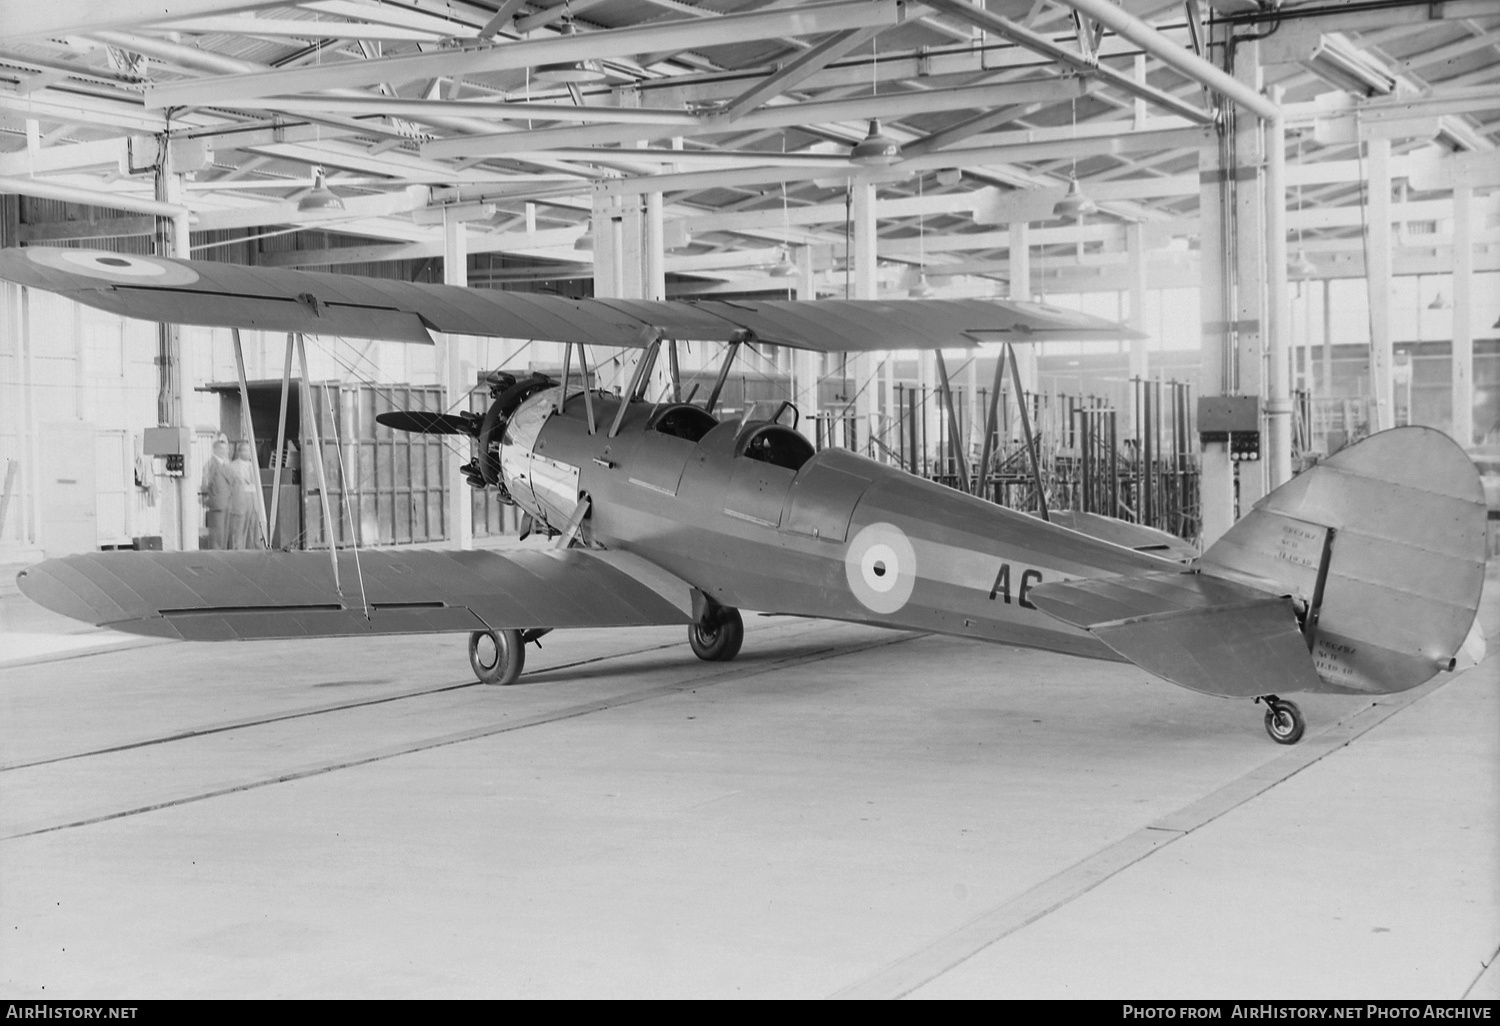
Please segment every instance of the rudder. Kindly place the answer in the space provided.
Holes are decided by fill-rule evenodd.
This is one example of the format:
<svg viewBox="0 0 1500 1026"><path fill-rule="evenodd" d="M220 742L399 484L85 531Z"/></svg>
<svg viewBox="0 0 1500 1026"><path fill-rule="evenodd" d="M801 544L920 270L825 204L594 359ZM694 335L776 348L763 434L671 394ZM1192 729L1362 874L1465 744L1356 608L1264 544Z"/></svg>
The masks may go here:
<svg viewBox="0 0 1500 1026"><path fill-rule="evenodd" d="M1484 579L1486 507L1478 474L1465 452L1443 432L1414 426L1385 430L1339 452L1268 494L1205 553L1196 566L1200 573L1253 584L1292 595L1314 640L1312 652L1322 691L1355 694L1391 693L1417 686L1452 664L1475 624Z"/></svg>

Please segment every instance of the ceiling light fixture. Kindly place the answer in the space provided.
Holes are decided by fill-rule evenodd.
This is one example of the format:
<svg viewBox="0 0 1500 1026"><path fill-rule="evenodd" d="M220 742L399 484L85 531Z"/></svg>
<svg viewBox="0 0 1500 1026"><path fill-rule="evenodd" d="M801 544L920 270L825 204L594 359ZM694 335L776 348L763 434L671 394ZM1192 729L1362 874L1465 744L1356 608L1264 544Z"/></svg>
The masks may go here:
<svg viewBox="0 0 1500 1026"><path fill-rule="evenodd" d="M1439 118L1439 126L1435 142L1457 152L1470 152L1486 149L1486 141L1475 129L1459 116L1453 115L1446 115Z"/></svg>
<svg viewBox="0 0 1500 1026"><path fill-rule="evenodd" d="M1094 201L1084 193L1076 177L1070 176L1069 186L1066 195L1054 206L1054 214L1066 217L1074 217L1094 213L1098 208Z"/></svg>
<svg viewBox="0 0 1500 1026"><path fill-rule="evenodd" d="M925 299L930 298L936 293L926 281L925 270L925 213L922 209L923 191L923 179L918 175L919 223L919 279L917 284L908 291L908 297L916 299Z"/></svg>
<svg viewBox="0 0 1500 1026"><path fill-rule="evenodd" d="M596 60L545 63L535 68L533 76L540 81L562 85L573 85L593 83L603 81L608 77ZM569 38L578 34L570 12L561 37Z"/></svg>
<svg viewBox="0 0 1500 1026"><path fill-rule="evenodd" d="M1310 70L1347 91L1366 96L1393 94L1397 84L1397 79L1375 59L1361 50L1342 35L1335 33L1321 36L1318 44L1305 63Z"/></svg>
<svg viewBox="0 0 1500 1026"><path fill-rule="evenodd" d="M770 274L775 277L785 278L790 277L796 273L797 267L790 259L786 249L782 248L779 252L779 261L770 268Z"/></svg>
<svg viewBox="0 0 1500 1026"><path fill-rule="evenodd" d="M1433 300L1427 305L1427 309L1436 311L1452 309L1452 305L1447 299L1441 291L1438 291Z"/></svg>
<svg viewBox="0 0 1500 1026"><path fill-rule="evenodd" d="M298 213L344 210L345 206L340 198L327 187L324 167L314 167L314 182L313 187L298 199L297 207Z"/></svg>
<svg viewBox="0 0 1500 1026"><path fill-rule="evenodd" d="M869 130L867 136L852 148L849 159L854 163L863 166L888 166L901 159L901 148L896 141L882 132L878 119L872 119L869 124Z"/></svg>
<svg viewBox="0 0 1500 1026"><path fill-rule="evenodd" d="M850 153L850 160L857 165L874 167L890 165L901 159L901 148L895 140L881 132L879 119L870 119L867 136L853 147ZM878 53L875 43L872 39L872 97L878 97Z"/></svg>
<svg viewBox="0 0 1500 1026"><path fill-rule="evenodd" d="M1092 214L1098 209L1093 200L1084 194L1077 179L1077 158L1075 153L1071 160L1069 186L1066 195L1054 206L1054 214L1066 217L1081 217L1085 214ZM1076 139L1076 97L1070 101L1070 116L1072 128L1072 138Z"/></svg>
<svg viewBox="0 0 1500 1026"><path fill-rule="evenodd" d="M584 252L592 252L595 247L595 239L591 223L585 227L585 231L576 239L573 247L575 251Z"/></svg>

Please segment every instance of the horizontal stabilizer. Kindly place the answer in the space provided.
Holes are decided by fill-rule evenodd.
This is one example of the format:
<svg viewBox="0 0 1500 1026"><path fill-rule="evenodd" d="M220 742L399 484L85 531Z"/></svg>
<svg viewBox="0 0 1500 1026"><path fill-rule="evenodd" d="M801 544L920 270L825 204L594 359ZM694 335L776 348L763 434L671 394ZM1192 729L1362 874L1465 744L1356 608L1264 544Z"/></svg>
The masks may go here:
<svg viewBox="0 0 1500 1026"><path fill-rule="evenodd" d="M1191 572L1167 572L1053 583L1032 588L1029 598L1038 608L1063 621L1086 630L1124 658L1165 679L1194 691L1230 697L1251 697L1279 692L1316 689L1319 680L1290 600L1252 587Z"/></svg>
<svg viewBox="0 0 1500 1026"><path fill-rule="evenodd" d="M1186 562L1198 557L1199 551L1193 544L1165 531L1142 524L1138 524L1099 514L1072 510L1051 510L1048 517L1049 522L1097 539L1180 562Z"/></svg>
<svg viewBox="0 0 1500 1026"><path fill-rule="evenodd" d="M627 553L542 549L507 552L434 550L379 550L338 553L341 589L335 586L327 552L88 553L45 561L18 574L18 587L31 600L65 616L131 633L203 641L471 631L489 629L664 625L693 623L690 587L651 564Z"/></svg>

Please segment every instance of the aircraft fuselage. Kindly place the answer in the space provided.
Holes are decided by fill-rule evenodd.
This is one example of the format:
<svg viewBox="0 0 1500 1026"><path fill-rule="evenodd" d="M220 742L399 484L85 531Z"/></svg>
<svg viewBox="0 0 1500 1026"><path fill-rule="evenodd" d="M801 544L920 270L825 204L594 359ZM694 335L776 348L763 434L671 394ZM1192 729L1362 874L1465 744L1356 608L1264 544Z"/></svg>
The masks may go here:
<svg viewBox="0 0 1500 1026"><path fill-rule="evenodd" d="M711 423L699 408L631 401L614 437L608 435L621 400L593 393L595 431L591 434L582 394L574 391L562 413L555 411L559 388L526 399L512 417L499 451L502 481L520 507L560 531L582 494L592 501L583 536L593 545L635 552L681 578L721 605L776 613L883 624L1109 659L1120 658L1086 632L1062 623L1032 606L1027 592L1040 583L1180 566L1176 564L1057 527L839 448L812 454L811 445L789 428L763 421Z"/></svg>

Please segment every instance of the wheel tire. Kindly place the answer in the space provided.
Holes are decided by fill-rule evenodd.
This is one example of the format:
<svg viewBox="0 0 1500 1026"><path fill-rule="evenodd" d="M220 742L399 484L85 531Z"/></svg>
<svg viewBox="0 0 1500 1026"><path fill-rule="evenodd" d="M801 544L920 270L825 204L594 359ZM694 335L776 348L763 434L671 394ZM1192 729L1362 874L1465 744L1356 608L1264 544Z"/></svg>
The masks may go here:
<svg viewBox="0 0 1500 1026"><path fill-rule="evenodd" d="M494 685L510 685L515 683L523 671L525 659L525 647L519 630L479 631L471 633L469 641L469 656L472 668L480 683Z"/></svg>
<svg viewBox="0 0 1500 1026"><path fill-rule="evenodd" d="M1306 724L1298 706L1294 702L1280 701L1269 706L1265 715L1265 727L1271 738L1278 743L1288 745L1297 743L1303 736Z"/></svg>
<svg viewBox="0 0 1500 1026"><path fill-rule="evenodd" d="M699 658L706 661L728 661L733 659L740 650L744 635L743 621L737 609L721 607L708 616L708 623L696 623L689 628L689 638L692 649Z"/></svg>

